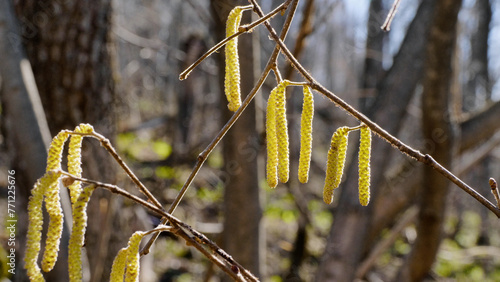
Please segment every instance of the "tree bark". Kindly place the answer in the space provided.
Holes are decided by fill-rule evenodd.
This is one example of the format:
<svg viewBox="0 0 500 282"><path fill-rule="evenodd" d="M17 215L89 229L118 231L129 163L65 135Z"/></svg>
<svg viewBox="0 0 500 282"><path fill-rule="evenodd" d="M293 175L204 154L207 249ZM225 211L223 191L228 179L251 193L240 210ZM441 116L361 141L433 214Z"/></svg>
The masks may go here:
<svg viewBox="0 0 500 282"><path fill-rule="evenodd" d="M225 186L224 195L224 217L223 248L257 277L261 277L261 259L263 243L261 225L262 211L260 199L260 191L258 180L257 160L259 145L256 128L255 103L251 103L239 119L224 137L223 144ZM241 76L241 90L242 98L251 91L254 85L254 72L252 35L245 34L239 37L238 42ZM215 12L216 29L220 39L224 38L225 22L230 11L235 6L234 1L212 1L212 7ZM225 67L223 56L220 56L219 72L221 79L221 106L224 122L228 120L232 114L227 109L227 101L223 92L224 65ZM250 12L244 12L241 24L250 22ZM238 1L236 5L247 5L246 1Z"/></svg>
<svg viewBox="0 0 500 282"><path fill-rule="evenodd" d="M423 133L425 140L432 140L432 146L427 151L434 159L445 167L451 167L456 133L456 127L450 119L450 92L452 76L452 56L456 39L456 24L462 1L447 0L441 1L437 5L432 28L428 44L426 48L426 64L424 72L422 104L423 112ZM417 238L407 259L400 271L397 281L421 281L429 271L434 261L440 243L449 182L443 177L434 172L432 168L425 166L424 171L423 185L419 195L420 199L417 229Z"/></svg>
<svg viewBox="0 0 500 282"><path fill-rule="evenodd" d="M115 132L114 102L115 98L114 87L115 81L112 64L112 41L109 35L111 24L111 0L91 1L29 1L16 1L15 6L22 28L21 36L14 38L18 44L22 44L26 47L28 58L32 64L35 78L52 136L63 129L71 129L83 122L92 124L96 131L112 139ZM121 226L122 220L113 220L119 208L115 206L117 202L111 200L110 194L97 190L91 199L88 210L90 219L87 229L86 249L90 260L91 281L103 281L108 279L112 261L118 250L126 244L126 237L132 232L125 226ZM83 176L109 183L116 183L116 167L112 165L112 158L95 141L84 141L83 149ZM111 230L121 230L120 234Z"/></svg>
<svg viewBox="0 0 500 282"><path fill-rule="evenodd" d="M3 111L2 126L10 160L9 170L13 171L16 182L15 189L15 210L18 216L18 223L27 222L27 204L33 184L45 173L47 154L46 148L50 145L51 138L46 119L34 79L32 70L22 45L16 44L12 39L20 35L20 28L10 1L0 1L0 54L4 54L4 58L0 64L0 76L3 80L0 90ZM29 281L23 266L24 250L25 251L27 224L17 224L17 230L18 238L15 245L16 255L19 263L16 264L15 274L12 278L13 281ZM63 264L58 264L49 278L54 280L61 281L68 279ZM62 241L67 243L68 233L64 232ZM69 199L66 194L61 197L63 201ZM65 254L61 254L60 258L64 260Z"/></svg>
<svg viewBox="0 0 500 282"><path fill-rule="evenodd" d="M463 110L467 112L473 111L490 99L491 95L491 88L488 71L488 50L489 26L491 21L492 13L489 0L476 0L474 8L475 15L474 17L477 23L477 28L473 32L470 39L471 49L469 68L467 69L466 73L468 73L468 80L465 85L463 100Z"/></svg>
<svg viewBox="0 0 500 282"><path fill-rule="evenodd" d="M383 14L383 4L381 0L374 0L376 1L371 1L369 9L369 16L367 24L367 39L365 51L364 69L360 81L360 86L362 90L362 94L359 100L359 104L362 111L369 109L369 101L373 101L375 98L377 84L379 83L384 70L382 65L383 55L383 51L384 33L380 27L383 23L380 15Z"/></svg>

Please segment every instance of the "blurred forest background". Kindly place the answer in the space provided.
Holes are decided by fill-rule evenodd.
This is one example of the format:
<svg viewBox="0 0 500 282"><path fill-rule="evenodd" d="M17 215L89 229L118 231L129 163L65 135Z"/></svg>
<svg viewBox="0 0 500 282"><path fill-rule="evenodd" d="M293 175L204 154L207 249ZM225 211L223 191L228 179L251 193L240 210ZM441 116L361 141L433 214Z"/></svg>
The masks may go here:
<svg viewBox="0 0 500 282"><path fill-rule="evenodd" d="M22 267L27 200L32 186L45 170L46 150L51 137L63 129L72 129L81 122L91 123L98 132L108 137L138 176L166 207L173 201L200 154L231 116L223 92L223 49L208 58L183 82L178 74L224 37L226 16L234 5L248 5L247 1L207 0L136 1L17 0L0 2L0 91L1 95L0 176L1 225L6 225L7 170L16 170L16 211L19 219L16 250L18 270L12 281L26 281ZM245 267L265 281L351 281L358 279L373 281L500 281L500 222L490 211L438 174L409 158L375 136L372 153L372 197L369 207L360 207L357 197L356 133L351 134L345 177L331 206L322 202L326 158L332 133L340 126L360 124L335 105L315 92L312 165L308 184L297 182L302 94L292 87L288 93L288 116L291 145L291 178L271 191L265 181L265 137L264 124L266 100L276 82L271 75L249 107L209 157L174 215L210 237ZM495 0L402 1L389 32L380 30L393 0L301 0L285 43L318 81L402 141L431 155L492 202L488 178L500 176L500 2ZM149 230L160 221L135 203L101 190L91 198L86 245L86 280L107 282L113 257L135 230ZM170 234L162 234L149 255L141 258L141 281L220 281L228 278L200 254ZM275 46L263 26L239 38L243 96L250 92ZM138 195L137 191L95 139L84 142L83 176L118 185ZM58 264L46 278L50 281L67 281L64 242ZM280 55L278 64L284 79L303 80ZM9 277L4 264L8 234L4 226L1 230L1 278ZM262 9L267 13L283 1L261 0ZM278 15L270 21L279 34L285 17ZM245 11L242 24L258 18Z"/></svg>

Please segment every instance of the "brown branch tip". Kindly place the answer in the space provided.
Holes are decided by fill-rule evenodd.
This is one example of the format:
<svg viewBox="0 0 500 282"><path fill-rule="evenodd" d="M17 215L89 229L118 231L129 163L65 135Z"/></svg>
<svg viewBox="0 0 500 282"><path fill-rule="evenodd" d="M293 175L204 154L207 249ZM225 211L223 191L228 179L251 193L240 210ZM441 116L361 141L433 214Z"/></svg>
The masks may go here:
<svg viewBox="0 0 500 282"><path fill-rule="evenodd" d="M490 178L489 180L489 184L491 188L491 191L493 195L494 196L497 203L497 208L499 208L500 210L500 191L496 188L498 188L497 183L494 178Z"/></svg>

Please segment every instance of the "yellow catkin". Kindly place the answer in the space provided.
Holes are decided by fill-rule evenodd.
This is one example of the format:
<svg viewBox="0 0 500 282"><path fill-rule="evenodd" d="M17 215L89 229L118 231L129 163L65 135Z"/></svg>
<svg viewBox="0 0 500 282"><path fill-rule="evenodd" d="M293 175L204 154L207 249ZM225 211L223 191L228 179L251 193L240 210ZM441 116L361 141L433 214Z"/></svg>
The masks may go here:
<svg viewBox="0 0 500 282"><path fill-rule="evenodd" d="M55 172L50 171L37 181L32 190L28 205L28 213L29 221L27 235L27 242L24 261L26 262L24 266L31 281L44 281L41 271L37 263L38 256L40 251L41 241L41 236L43 221L42 203L45 191L52 183L57 183L60 174Z"/></svg>
<svg viewBox="0 0 500 282"><path fill-rule="evenodd" d="M52 270L57 260L61 235L62 235L63 225L63 215L60 200L58 180L50 184L45 191L45 205L49 218L49 223L47 233L45 251L43 255L42 266L43 271L47 272ZM55 171L61 169L61 159L65 141L69 138L69 131L61 131L52 141L48 152L47 171Z"/></svg>
<svg viewBox="0 0 500 282"><path fill-rule="evenodd" d="M125 272L127 260L127 255L128 249L126 248L122 248L118 253L113 262L111 272L110 278L110 282L123 282L123 280Z"/></svg>
<svg viewBox="0 0 500 282"><path fill-rule="evenodd" d="M59 181L57 181L52 183L47 189L45 193L45 205L47 212L49 215L49 223L48 227L44 253L42 261L42 267L43 271L48 272L53 268L57 260L59 250L60 240L62 235L63 223L63 217L62 208L60 203L59 188Z"/></svg>
<svg viewBox="0 0 500 282"><path fill-rule="evenodd" d="M128 246L127 259L127 263L125 275L125 282L131 282L140 281L138 280L140 268L139 259L140 259L139 248L142 237L147 233L138 231L133 234L129 240Z"/></svg>
<svg viewBox="0 0 500 282"><path fill-rule="evenodd" d="M228 102L229 102L228 107L230 111L236 111L241 105L240 80L240 70L238 52L238 39L237 37L227 42L225 49L226 66L225 67L225 91ZM226 26L226 38L236 33L240 24L243 10L239 7L235 7L230 13L227 19Z"/></svg>
<svg viewBox="0 0 500 282"><path fill-rule="evenodd" d="M65 130L60 132L53 139L50 146L48 153L47 166L46 171L53 171L61 169L61 160L64 144L68 138L70 133L70 132Z"/></svg>
<svg viewBox="0 0 500 282"><path fill-rule="evenodd" d="M85 187L73 205L72 215L73 219L73 226L69 241L68 268L70 281L82 281L82 271L81 248L83 247L85 231L87 224L87 214L86 210L88 202L92 193L95 189L94 184L89 186Z"/></svg>
<svg viewBox="0 0 500 282"><path fill-rule="evenodd" d="M130 238L127 247L120 250L115 258L113 263L111 272L110 281L113 282L123 281L125 274L125 281L127 282L138 281L140 268L139 260L140 258L139 250L141 239L147 234L146 232L136 231Z"/></svg>
<svg viewBox="0 0 500 282"><path fill-rule="evenodd" d="M331 145L330 149L328 153L325 183L323 191L323 196L324 202L328 204L332 203L333 199L333 190L338 188L342 177L343 171L346 155L347 145L347 141L348 133L350 129L347 127L341 127L336 130L332 137L331 141Z"/></svg>
<svg viewBox="0 0 500 282"><path fill-rule="evenodd" d="M276 128L278 144L278 175L279 179L282 183L286 183L289 178L289 142L287 122L286 115L286 87L290 82L284 79L278 86L276 92Z"/></svg>
<svg viewBox="0 0 500 282"><path fill-rule="evenodd" d="M276 187L278 183L277 167L278 163L278 144L276 130L276 103L275 103L277 87L272 90L272 91L269 97L267 106L266 115L266 126L267 148L267 181L268 185L272 188Z"/></svg>
<svg viewBox="0 0 500 282"><path fill-rule="evenodd" d="M80 177L82 176L81 161L81 148L82 144L83 136L78 134L73 134L75 135L71 135L70 141L68 147L68 172L73 175ZM78 198L79 194L81 191L81 185L80 181L74 181L68 188L70 192L70 196L72 204L74 204ZM88 124L81 124L75 128L74 133L80 133L89 134L93 132L93 127Z"/></svg>
<svg viewBox="0 0 500 282"><path fill-rule="evenodd" d="M360 138L359 161L359 197L360 204L364 206L368 205L370 198L370 165L371 143L371 130L367 127L362 127L360 130Z"/></svg>
<svg viewBox="0 0 500 282"><path fill-rule="evenodd" d="M309 174L309 170L311 157L312 141L312 125L314 110L314 105L313 96L311 90L308 86L303 86L303 106L301 120L301 140L300 151L299 164L298 175L300 183L307 183Z"/></svg>

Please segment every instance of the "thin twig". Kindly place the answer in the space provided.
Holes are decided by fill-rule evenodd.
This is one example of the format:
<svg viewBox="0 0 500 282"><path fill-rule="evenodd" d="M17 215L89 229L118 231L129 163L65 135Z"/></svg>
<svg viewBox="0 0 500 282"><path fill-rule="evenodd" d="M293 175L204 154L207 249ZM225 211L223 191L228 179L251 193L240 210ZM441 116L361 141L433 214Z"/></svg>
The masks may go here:
<svg viewBox="0 0 500 282"><path fill-rule="evenodd" d="M500 192L498 190L497 183L494 178L490 178L489 180L490 188L491 186L491 191L494 196L497 203L497 207L499 207L500 209Z"/></svg>
<svg viewBox="0 0 500 282"><path fill-rule="evenodd" d="M186 79L195 67L197 66L209 56L227 43L234 38L244 33L252 31L255 27L261 24L274 16L281 11L287 8L289 0L276 8L265 16L255 21L250 24L240 26L238 32L228 37L221 41L210 49L204 54L196 61L180 74L179 79L182 80ZM247 6L251 8L253 6Z"/></svg>
<svg viewBox="0 0 500 282"><path fill-rule="evenodd" d="M263 84L271 70L276 66L275 61L279 53L280 48L276 46L261 76L254 87L242 103L242 106L237 110L212 141L198 157L197 162L185 183L179 192L176 198L169 208L168 212L173 213L187 191L190 185L206 160L209 155L237 120L253 99ZM291 11L285 21L284 27L282 30L280 37L284 40L288 31L289 27L294 15L298 0L294 0ZM142 256L148 253L151 246L158 237L160 233L155 233L141 251ZM168 221L165 217L161 221L163 225ZM289 0L283 4L289 5L287 4L292 0ZM263 22L267 24L269 23Z"/></svg>
<svg viewBox="0 0 500 282"><path fill-rule="evenodd" d="M209 259L227 273L234 279L238 281L258 281L258 279L237 262L216 244L200 232L197 231L187 224L149 202L136 196L117 186L76 176L62 170L61 173L75 180L80 182L94 185L108 190L113 193L121 195L133 201L142 205L158 215L168 219L172 227L161 225L147 233L156 233L163 231L170 231L185 239L187 245L192 245L205 255ZM236 267L243 277L239 276L232 268ZM221 262L221 260L212 254L216 254L226 262L227 264ZM203 245L207 246L212 252L207 251L203 246ZM186 230L193 235L186 234L185 230Z"/></svg>
<svg viewBox="0 0 500 282"><path fill-rule="evenodd" d="M390 26L399 6L400 2L400 0L395 0L387 16L385 21L381 27L382 30L388 32L386 31L390 31Z"/></svg>
<svg viewBox="0 0 500 282"><path fill-rule="evenodd" d="M91 135L87 135L98 139L101 143L101 144L112 156L122 168L133 182L134 182L139 189L148 199L150 201L158 208L163 209L162 205L160 203L151 193L141 181L137 177L127 165L120 157L114 148L111 144L109 140L100 134L95 132L94 131Z"/></svg>
<svg viewBox="0 0 500 282"><path fill-rule="evenodd" d="M448 179L474 198L500 218L500 209L493 204L479 193L437 162L428 154L423 154L419 151L407 145L389 133L384 129L348 104L340 98L316 81L312 76L297 60L272 28L268 28L271 37L280 47L282 52L292 64L293 67L307 80L311 83L311 87L322 94L355 118L364 123L375 133L380 137L403 153L418 161L423 163L431 167ZM254 0L250 0L255 5L255 9L260 8L255 2Z"/></svg>

